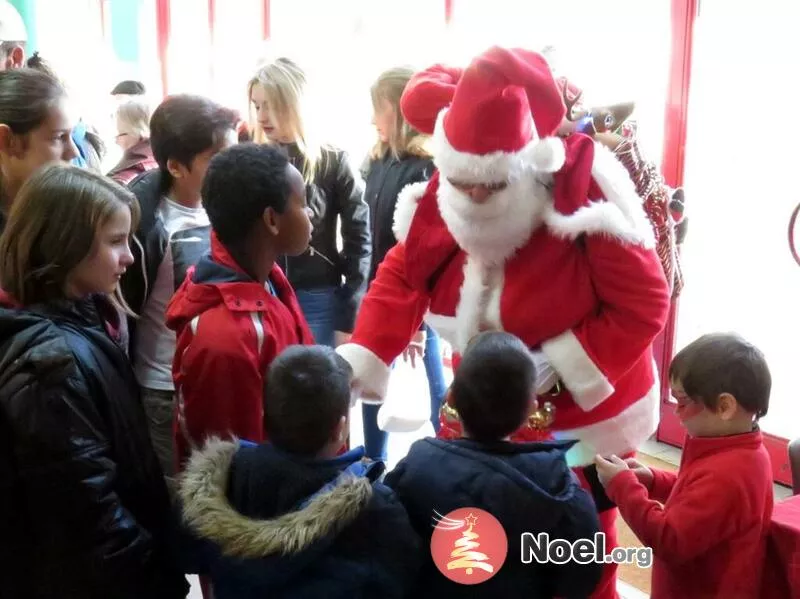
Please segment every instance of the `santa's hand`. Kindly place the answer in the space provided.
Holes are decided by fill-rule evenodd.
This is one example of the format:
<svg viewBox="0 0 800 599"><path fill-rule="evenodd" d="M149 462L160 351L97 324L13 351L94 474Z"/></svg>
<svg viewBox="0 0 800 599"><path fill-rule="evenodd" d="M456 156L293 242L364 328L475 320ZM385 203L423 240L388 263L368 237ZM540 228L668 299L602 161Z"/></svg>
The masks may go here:
<svg viewBox="0 0 800 599"><path fill-rule="evenodd" d="M616 455L613 455L608 459L596 454L595 461L599 480L605 489L612 479L618 474L629 469L628 465Z"/></svg>
<svg viewBox="0 0 800 599"><path fill-rule="evenodd" d="M629 468L633 471L640 483L642 483L648 490L652 490L652 488L654 477L652 470L643 464L642 464L633 458L629 458L625 460L625 462Z"/></svg>
<svg viewBox="0 0 800 599"><path fill-rule="evenodd" d="M352 337L352 333L350 333L339 331L334 331L334 347L338 347L347 343L349 343Z"/></svg>
<svg viewBox="0 0 800 599"><path fill-rule="evenodd" d="M350 393L350 408L354 407L359 399L366 400L370 402L382 402L383 398L377 393L365 390L359 381L354 380L351 384Z"/></svg>
<svg viewBox="0 0 800 599"><path fill-rule="evenodd" d="M416 359L424 357L426 338L426 333L424 330L420 330L414 337L411 342L403 352L403 357L405 361L411 361L412 368L416 367Z"/></svg>
<svg viewBox="0 0 800 599"><path fill-rule="evenodd" d="M559 380L558 375L543 352L539 350L534 350L529 353L534 363L536 373L535 386L535 391L537 395L545 395L555 387Z"/></svg>

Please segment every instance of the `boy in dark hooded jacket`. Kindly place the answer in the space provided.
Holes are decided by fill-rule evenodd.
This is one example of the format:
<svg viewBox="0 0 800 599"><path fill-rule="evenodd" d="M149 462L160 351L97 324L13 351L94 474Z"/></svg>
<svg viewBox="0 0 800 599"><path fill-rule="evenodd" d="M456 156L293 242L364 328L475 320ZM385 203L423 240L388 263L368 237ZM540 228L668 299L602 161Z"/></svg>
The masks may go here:
<svg viewBox="0 0 800 599"><path fill-rule="evenodd" d="M264 422L269 443L259 445L212 440L189 460L180 489L184 519L198 541L189 553L193 571L211 577L215 599L280 598L404 598L416 578L422 550L402 505L390 489L378 482L384 464L364 461L362 447L337 456L348 434L352 371L346 361L326 346L290 346L271 364L264 394Z"/></svg>
<svg viewBox="0 0 800 599"><path fill-rule="evenodd" d="M440 572L430 556L426 560L417 583L415 598L506 597L549 598L588 597L602 575L603 563L582 564L570 559L563 564L530 562L522 563L522 533L548 533L550 540L562 539L572 543L580 539L592 540L600 529L597 508L591 496L584 490L567 464L564 454L575 442L511 443L506 440L528 417L535 404L535 369L527 347L517 338L504 332L487 332L476 337L465 352L449 392L448 402L455 407L462 421L465 437L457 440L423 439L413 444L408 454L385 479L404 505L415 529L424 540L430 542L435 527L450 531L454 541L463 533L447 515L462 508L485 511L497 519L504 530L508 543L505 561L488 580L476 585L453 582Z"/></svg>

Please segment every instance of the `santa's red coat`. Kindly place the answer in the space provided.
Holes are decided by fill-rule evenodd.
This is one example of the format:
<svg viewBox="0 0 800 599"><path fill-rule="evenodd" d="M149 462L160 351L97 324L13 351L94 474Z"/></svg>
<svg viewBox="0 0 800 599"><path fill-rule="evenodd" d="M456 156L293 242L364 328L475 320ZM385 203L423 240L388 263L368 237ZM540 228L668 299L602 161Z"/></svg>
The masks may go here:
<svg viewBox="0 0 800 599"><path fill-rule="evenodd" d="M391 362L405 349L423 319L454 347L455 360L474 334L487 328L505 330L518 336L534 351L542 351L564 383L562 393L548 398L556 408L552 430L556 436L578 438L577 463L589 463L595 454L623 454L635 449L656 430L660 387L650 345L664 325L669 307L668 287L653 243L653 233L628 175L612 154L582 135L567 139L567 162L560 172L545 178L531 173L511 199L503 216L478 211L475 222L463 216L463 199L437 172L430 181L407 189L399 196L394 229L399 241L386 257L363 302L350 344L338 348L351 364L365 396L385 397Z"/></svg>

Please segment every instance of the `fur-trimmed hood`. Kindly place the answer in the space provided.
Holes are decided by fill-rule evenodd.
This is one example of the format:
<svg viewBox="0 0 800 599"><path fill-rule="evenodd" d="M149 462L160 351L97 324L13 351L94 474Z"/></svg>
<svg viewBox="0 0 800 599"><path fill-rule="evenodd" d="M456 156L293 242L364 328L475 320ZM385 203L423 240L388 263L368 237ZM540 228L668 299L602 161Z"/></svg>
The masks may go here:
<svg viewBox="0 0 800 599"><path fill-rule="evenodd" d="M297 555L311 548L314 544L334 538L345 528L352 523L367 505L373 493L372 481L382 470L382 464L367 464L359 460L364 451L354 450L334 461L340 463L348 461L353 462L336 477L308 497L301 498L294 509L270 518L255 518L244 515L229 502L228 494L230 473L235 454L241 449L241 443L211 439L204 448L192 456L183 476L180 489L184 521L194 534L217 545L225 556L248 559Z"/></svg>

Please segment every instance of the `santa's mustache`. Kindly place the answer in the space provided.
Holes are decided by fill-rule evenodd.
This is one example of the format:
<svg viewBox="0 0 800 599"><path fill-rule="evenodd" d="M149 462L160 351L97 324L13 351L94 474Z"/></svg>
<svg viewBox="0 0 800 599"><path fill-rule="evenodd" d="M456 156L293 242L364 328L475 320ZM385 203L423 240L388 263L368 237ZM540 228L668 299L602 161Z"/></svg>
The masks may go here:
<svg viewBox="0 0 800 599"><path fill-rule="evenodd" d="M513 198L523 191L524 187L522 183L518 181L510 184L502 190L493 192L482 202L474 202L469 195L453 186L445 180L440 185L440 194L446 197L448 202L455 211L463 217L478 220L490 220L504 215L511 207Z"/></svg>

